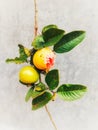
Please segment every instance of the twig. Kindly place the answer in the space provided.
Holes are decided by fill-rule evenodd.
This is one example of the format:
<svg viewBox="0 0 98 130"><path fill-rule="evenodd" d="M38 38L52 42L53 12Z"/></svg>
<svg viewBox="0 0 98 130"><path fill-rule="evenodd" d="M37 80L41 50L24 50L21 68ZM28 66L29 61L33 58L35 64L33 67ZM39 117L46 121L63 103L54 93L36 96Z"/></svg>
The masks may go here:
<svg viewBox="0 0 98 130"><path fill-rule="evenodd" d="M34 33L36 38L38 31L38 23L37 14L38 16L37 3L36 2L37 0L34 0L34 6L35 10L34 23ZM45 108L48 115L51 121L51 122L53 125L55 129L56 130L58 130L52 118L52 116L49 111L46 105L45 104ZM41 83L41 76L40 74L39 80Z"/></svg>
<svg viewBox="0 0 98 130"><path fill-rule="evenodd" d="M36 0L34 0L34 6L35 10L34 23L34 32L35 36L37 36L38 30L38 22L37 15L38 13Z"/></svg>
<svg viewBox="0 0 98 130"><path fill-rule="evenodd" d="M55 129L56 130L58 130L56 126L55 122L54 122L50 112L49 111L46 105L45 104L45 109L53 125Z"/></svg>

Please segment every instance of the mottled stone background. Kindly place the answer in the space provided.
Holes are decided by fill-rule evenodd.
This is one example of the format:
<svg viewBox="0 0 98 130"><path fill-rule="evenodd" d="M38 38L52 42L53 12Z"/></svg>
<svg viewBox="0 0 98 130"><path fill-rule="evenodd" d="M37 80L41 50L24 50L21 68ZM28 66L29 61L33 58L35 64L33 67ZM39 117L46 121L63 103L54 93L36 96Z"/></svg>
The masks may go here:
<svg viewBox="0 0 98 130"><path fill-rule="evenodd" d="M55 67L60 70L60 83L78 83L83 84L88 86L88 93L80 100L73 102L65 102L57 98L56 102L51 102L47 105L59 130L98 130L98 1L96 0L38 0L39 18L38 17L39 25L39 34L44 26L50 24L57 24L61 28L65 29L67 32L80 29L86 30L87 34L86 39L78 46L69 53L63 54L57 56L56 63ZM27 104L24 100L25 95L28 89L26 88L18 82L18 71L22 65L6 64L4 60L8 57L15 57L18 53L18 49L17 44L21 43L30 48L33 37L34 29L34 5L33 0L0 0L0 130L54 130L54 129L44 108L37 111L31 111L31 100Z"/></svg>

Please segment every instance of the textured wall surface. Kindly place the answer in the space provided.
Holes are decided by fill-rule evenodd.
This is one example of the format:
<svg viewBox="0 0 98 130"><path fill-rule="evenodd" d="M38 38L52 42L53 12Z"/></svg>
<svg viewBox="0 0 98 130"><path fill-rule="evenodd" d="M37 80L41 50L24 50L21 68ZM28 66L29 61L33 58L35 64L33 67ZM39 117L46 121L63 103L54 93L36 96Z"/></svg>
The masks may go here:
<svg viewBox="0 0 98 130"><path fill-rule="evenodd" d="M39 18L38 17L39 25L39 34L43 26L50 24L57 24L61 28L67 30L67 32L80 29L86 30L87 34L86 39L78 46L70 52L66 54L62 55L58 55L55 67L60 70L60 83L79 83L88 86L88 93L80 100L72 102L65 102L57 98L57 100L48 104L48 107L59 130L98 130L98 1L96 0L38 0ZM18 82L18 71L22 65L6 64L4 60L8 57L15 57L18 53L18 49L17 44L21 43L26 46L30 47L33 38L34 28L34 5L33 0L0 0L0 130L54 130L54 129L44 108L37 111L31 111L31 101L27 103L23 100L28 89L26 88Z"/></svg>

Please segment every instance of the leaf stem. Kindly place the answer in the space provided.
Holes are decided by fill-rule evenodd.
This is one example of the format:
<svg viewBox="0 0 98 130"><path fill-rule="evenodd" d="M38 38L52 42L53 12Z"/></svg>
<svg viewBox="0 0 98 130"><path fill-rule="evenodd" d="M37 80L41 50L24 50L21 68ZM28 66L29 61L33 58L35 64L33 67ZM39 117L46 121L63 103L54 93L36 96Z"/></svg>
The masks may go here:
<svg viewBox="0 0 98 130"><path fill-rule="evenodd" d="M41 74L39 74L39 82L41 82Z"/></svg>
<svg viewBox="0 0 98 130"><path fill-rule="evenodd" d="M56 126L55 122L54 122L50 112L49 111L46 105L45 104L45 109L53 125L55 129L56 130L58 130Z"/></svg>

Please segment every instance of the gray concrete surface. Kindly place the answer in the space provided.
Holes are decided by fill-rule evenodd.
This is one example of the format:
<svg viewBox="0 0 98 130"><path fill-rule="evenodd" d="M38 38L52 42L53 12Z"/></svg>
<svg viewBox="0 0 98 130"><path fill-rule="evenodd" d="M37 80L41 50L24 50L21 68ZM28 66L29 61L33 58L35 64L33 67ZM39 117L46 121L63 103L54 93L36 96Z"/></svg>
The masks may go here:
<svg viewBox="0 0 98 130"><path fill-rule="evenodd" d="M50 24L57 24L61 28L65 29L67 32L79 29L86 30L87 34L86 38L80 46L78 46L70 52L66 54L57 56L55 68L58 68L60 71L60 83L78 83L83 84L88 86L88 93L80 100L72 102L65 102L57 98L57 100L48 104L48 107L59 130L98 130L98 1L96 0L38 0L39 16L39 34L43 26ZM31 111L31 101L27 103L23 100L28 89L26 88L18 82L18 71L22 65L6 64L4 60L8 57L15 57L18 53L18 49L17 44L21 43L26 46L30 47L33 38L34 18L34 7L33 0L0 0L0 130L54 130L54 129L50 121L44 108L37 111Z"/></svg>

